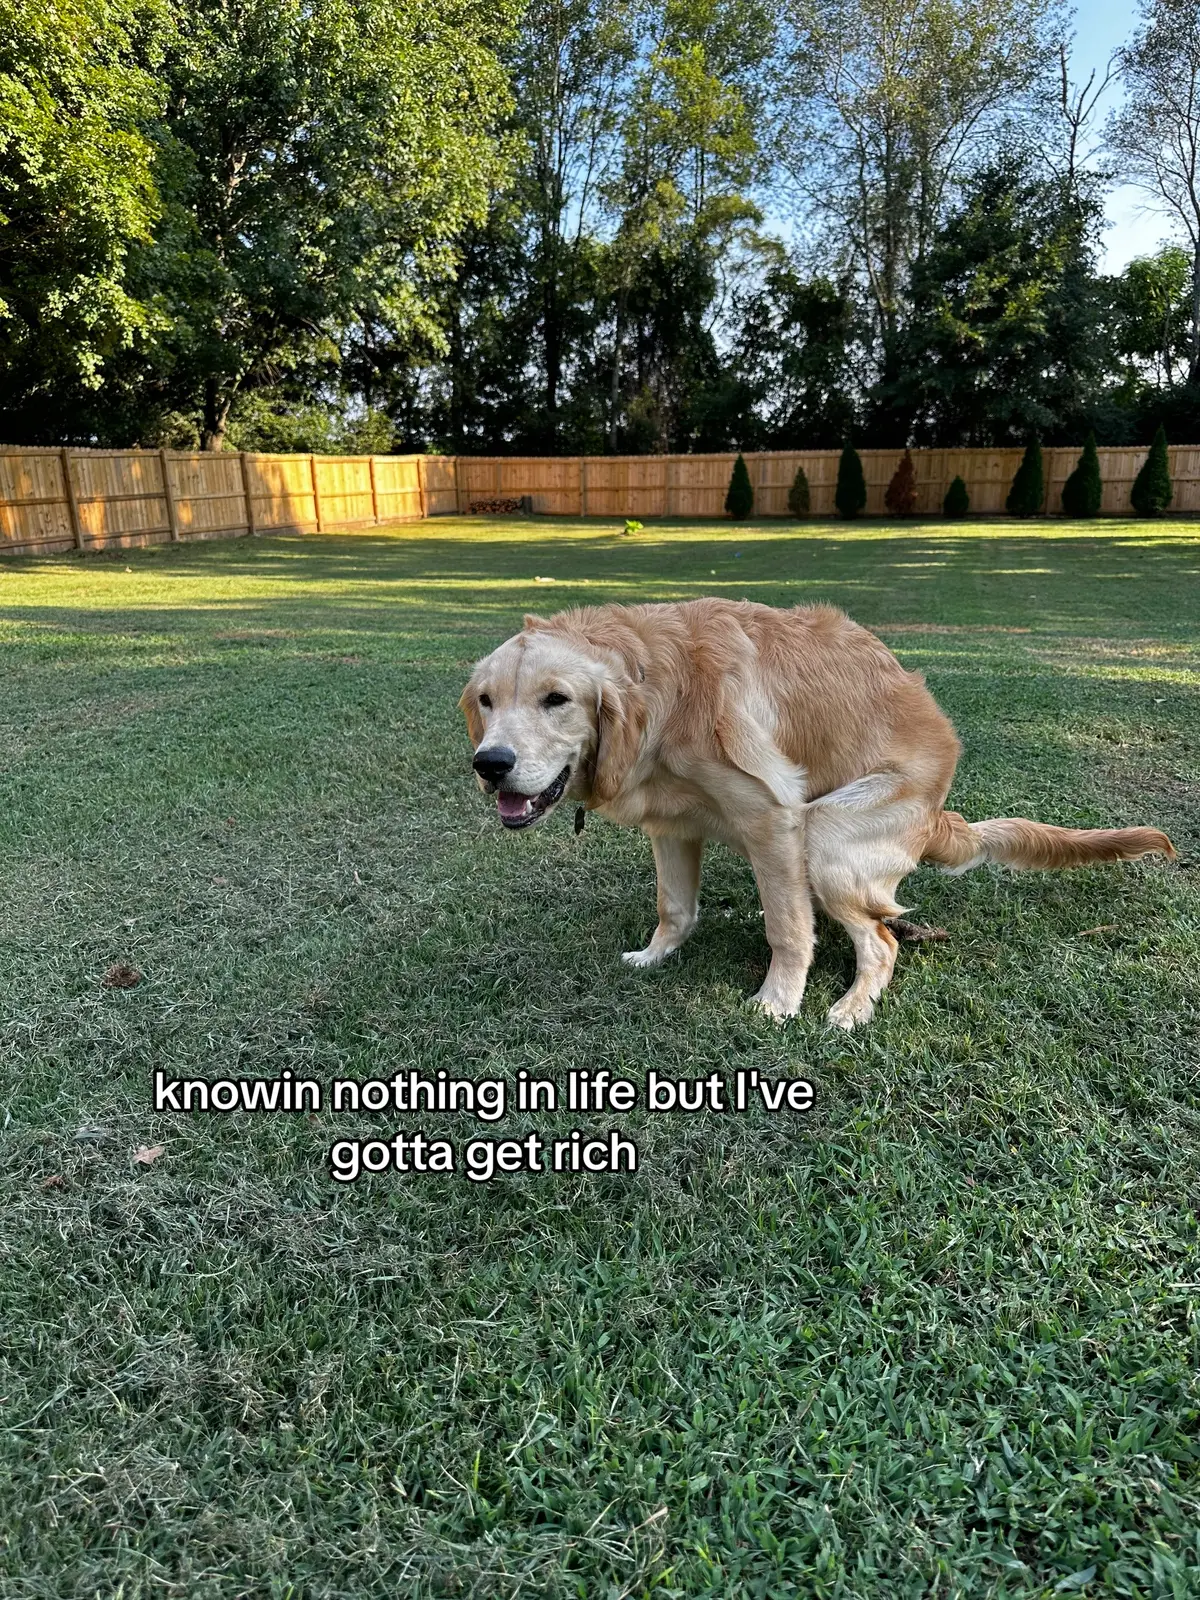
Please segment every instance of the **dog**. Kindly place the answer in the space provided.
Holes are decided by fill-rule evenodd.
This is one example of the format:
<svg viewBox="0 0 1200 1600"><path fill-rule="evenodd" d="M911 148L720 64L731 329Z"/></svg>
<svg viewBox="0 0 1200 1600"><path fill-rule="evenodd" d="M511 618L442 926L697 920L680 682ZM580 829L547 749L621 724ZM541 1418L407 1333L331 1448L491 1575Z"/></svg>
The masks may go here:
<svg viewBox="0 0 1200 1600"><path fill-rule="evenodd" d="M476 664L460 700L474 752L473 766L480 788L495 796L500 822L511 831L535 827L566 799L650 835L657 872L658 923L645 948L622 956L631 967L654 967L682 945L696 926L704 841L718 839L748 859L756 878L772 958L755 1001L780 1020L800 1009L814 948L813 901L848 931L856 952L856 977L827 1018L845 1030L868 1022L893 973L898 942L886 922L903 911L894 898L900 881L922 862L957 874L989 860L1019 869L1046 869L1177 853L1166 834L1150 827L1080 831L1011 817L970 823L944 806L962 747L920 674L907 672L880 640L832 606L779 609L709 597L686 603L579 608L547 618L527 614L522 631Z"/></svg>

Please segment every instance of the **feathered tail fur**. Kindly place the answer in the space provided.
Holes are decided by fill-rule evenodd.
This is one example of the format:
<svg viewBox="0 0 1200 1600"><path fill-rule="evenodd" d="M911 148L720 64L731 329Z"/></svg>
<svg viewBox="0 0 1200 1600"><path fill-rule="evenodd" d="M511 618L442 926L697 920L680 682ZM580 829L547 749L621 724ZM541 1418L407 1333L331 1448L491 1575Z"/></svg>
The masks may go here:
<svg viewBox="0 0 1200 1600"><path fill-rule="evenodd" d="M956 874L988 861L1026 870L1070 868L1099 862L1128 861L1156 853L1174 859L1177 853L1169 838L1159 830L1145 827L1088 830L1057 827L1019 818L997 818L970 824L958 813L943 811L933 824L921 857Z"/></svg>

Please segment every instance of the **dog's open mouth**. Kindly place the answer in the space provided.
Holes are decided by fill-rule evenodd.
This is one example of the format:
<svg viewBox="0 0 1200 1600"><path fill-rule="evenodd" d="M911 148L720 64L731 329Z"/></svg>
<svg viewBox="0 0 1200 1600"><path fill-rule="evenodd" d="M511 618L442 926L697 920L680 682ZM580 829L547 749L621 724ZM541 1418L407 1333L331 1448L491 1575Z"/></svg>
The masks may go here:
<svg viewBox="0 0 1200 1600"><path fill-rule="evenodd" d="M570 767L568 764L546 789L533 796L501 790L497 794L497 811L502 824L508 829L519 829L529 826L541 818L563 796L570 774Z"/></svg>

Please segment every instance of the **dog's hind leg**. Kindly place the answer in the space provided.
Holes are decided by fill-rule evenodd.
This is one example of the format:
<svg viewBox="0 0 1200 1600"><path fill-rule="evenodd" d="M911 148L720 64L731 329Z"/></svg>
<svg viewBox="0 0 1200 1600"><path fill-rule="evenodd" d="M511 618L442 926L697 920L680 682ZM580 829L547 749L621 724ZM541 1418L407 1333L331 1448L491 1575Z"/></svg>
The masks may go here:
<svg viewBox="0 0 1200 1600"><path fill-rule="evenodd" d="M622 960L635 968L656 966L685 942L692 932L698 919L698 900L703 840L656 836L652 840L658 880L657 900L659 922L645 949L623 953Z"/></svg>
<svg viewBox="0 0 1200 1600"><path fill-rule="evenodd" d="M890 982L896 961L897 940L881 918L873 917L866 908L843 908L829 912L846 928L854 944L857 962L856 976L849 990L830 1009L827 1020L833 1025L849 1030L872 1020L875 1002Z"/></svg>
<svg viewBox="0 0 1200 1600"><path fill-rule="evenodd" d="M894 799L895 779L869 779L844 791L814 803L808 810L809 869L813 890L823 909L846 929L854 945L857 971L852 986L828 1012L829 1023L849 1030L871 1020L876 1002L892 978L898 945L895 937L883 920L903 911L895 897L900 881L917 865L920 810L911 801ZM868 787L878 782L878 796Z"/></svg>

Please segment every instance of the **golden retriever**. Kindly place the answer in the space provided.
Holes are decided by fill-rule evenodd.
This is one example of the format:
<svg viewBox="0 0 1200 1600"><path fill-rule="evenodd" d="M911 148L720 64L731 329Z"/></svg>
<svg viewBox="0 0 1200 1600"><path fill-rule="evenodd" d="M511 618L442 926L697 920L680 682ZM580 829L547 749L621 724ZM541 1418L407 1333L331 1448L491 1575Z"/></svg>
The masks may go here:
<svg viewBox="0 0 1200 1600"><path fill-rule="evenodd" d="M633 966L654 966L682 945L696 926L702 849L707 839L720 840L750 860L762 904L772 960L755 1000L776 1018L796 1014L801 1004L813 951L813 899L848 931L858 959L855 980L829 1012L829 1022L848 1029L868 1021L892 974L898 945L885 920L899 915L897 885L922 861L959 873L987 860L1018 868L1052 868L1176 853L1166 834L1151 828L1077 830L1013 818L972 823L944 808L961 746L919 674L907 672L879 640L833 607L817 606L783 611L748 602L702 599L686 603L574 609L547 619L527 615L523 630L477 664L462 696L479 786L496 797L500 821L509 829L531 828L567 798L651 836L658 878L658 924L646 947L622 958Z"/></svg>

